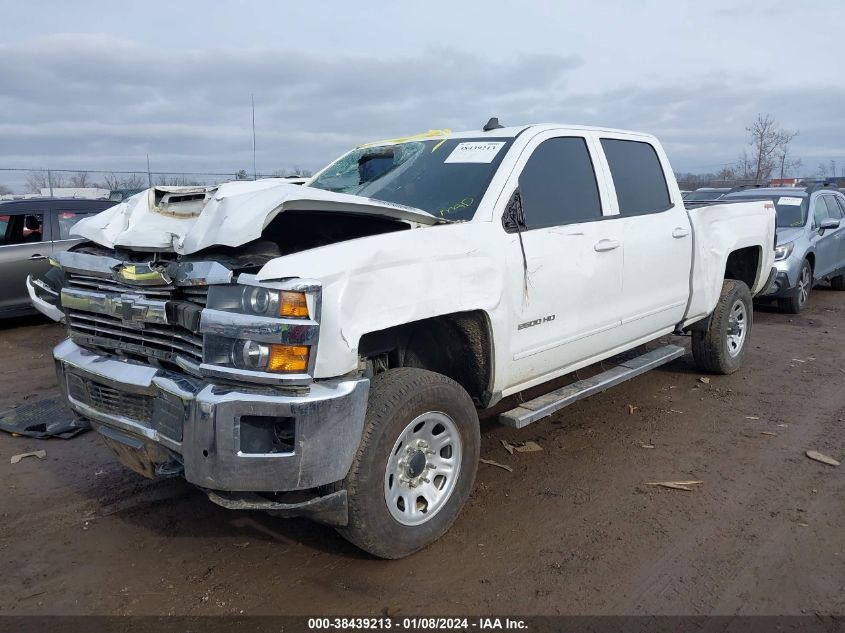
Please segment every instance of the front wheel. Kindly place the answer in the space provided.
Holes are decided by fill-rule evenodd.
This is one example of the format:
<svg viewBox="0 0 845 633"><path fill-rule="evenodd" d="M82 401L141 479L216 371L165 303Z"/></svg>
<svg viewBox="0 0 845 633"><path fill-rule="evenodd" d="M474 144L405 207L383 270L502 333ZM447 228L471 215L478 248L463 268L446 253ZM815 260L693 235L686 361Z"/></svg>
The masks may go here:
<svg viewBox="0 0 845 633"><path fill-rule="evenodd" d="M800 313L806 306L808 302L810 292L813 286L813 272L809 261L805 259L802 265L794 295L788 298L778 300L778 306L780 310L787 313L796 314Z"/></svg>
<svg viewBox="0 0 845 633"><path fill-rule="evenodd" d="M744 282L735 280L725 280L719 300L711 316L706 330L692 332L692 349L695 362L704 371L722 374L730 374L739 369L746 354L750 338L753 321L752 297L748 288Z"/></svg>
<svg viewBox="0 0 845 633"><path fill-rule="evenodd" d="M342 485L347 490L349 506L349 523L338 532L360 548L379 557L391 559L404 557L434 542L450 528L469 496L474 482L480 451L480 433L477 412L470 397L460 385L443 375L420 369L400 368L377 375L371 384L363 436L349 473Z"/></svg>

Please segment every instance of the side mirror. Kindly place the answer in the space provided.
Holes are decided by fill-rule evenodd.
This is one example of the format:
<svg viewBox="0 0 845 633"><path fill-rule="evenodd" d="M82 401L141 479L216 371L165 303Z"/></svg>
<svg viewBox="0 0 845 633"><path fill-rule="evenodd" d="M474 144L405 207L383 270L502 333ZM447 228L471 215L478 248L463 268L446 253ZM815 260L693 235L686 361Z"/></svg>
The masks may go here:
<svg viewBox="0 0 845 633"><path fill-rule="evenodd" d="M830 230L839 228L840 224L840 220L833 218L827 218L820 224L819 229L820 234L826 230Z"/></svg>
<svg viewBox="0 0 845 633"><path fill-rule="evenodd" d="M518 232L526 227L524 211L522 205L521 194L518 187L514 192L504 212L502 219L503 226L507 232Z"/></svg>

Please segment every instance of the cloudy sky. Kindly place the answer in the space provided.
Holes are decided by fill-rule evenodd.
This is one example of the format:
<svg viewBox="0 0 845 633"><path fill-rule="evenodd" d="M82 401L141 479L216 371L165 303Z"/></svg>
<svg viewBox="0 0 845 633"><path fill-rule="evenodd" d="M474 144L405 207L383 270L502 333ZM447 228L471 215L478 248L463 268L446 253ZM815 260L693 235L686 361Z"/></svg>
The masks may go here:
<svg viewBox="0 0 845 633"><path fill-rule="evenodd" d="M229 1L51 2L0 0L0 167L144 169L148 153L154 171L229 171L252 166L250 93L255 94L258 170L263 173L296 166L317 169L351 146L370 140L442 128L477 129L493 114L506 124L552 121L646 130L661 137L677 171L712 171L735 160L747 138L744 128L758 112L771 113L784 128L801 130L793 145L808 174L833 158L845 170L845 82L842 77L845 38L828 21L844 17L842 0L815 1L623 0L504 2L455 0L336 2Z"/></svg>

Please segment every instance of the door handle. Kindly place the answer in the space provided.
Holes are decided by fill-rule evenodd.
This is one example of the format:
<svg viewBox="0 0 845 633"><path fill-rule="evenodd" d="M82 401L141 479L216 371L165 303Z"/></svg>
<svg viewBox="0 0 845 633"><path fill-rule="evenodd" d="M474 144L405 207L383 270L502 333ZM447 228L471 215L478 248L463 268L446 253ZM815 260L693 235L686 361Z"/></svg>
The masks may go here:
<svg viewBox="0 0 845 633"><path fill-rule="evenodd" d="M47 259L47 257L43 255L39 254L34 254L27 258L31 261L42 261Z"/></svg>
<svg viewBox="0 0 845 633"><path fill-rule="evenodd" d="M676 227L672 233L672 237L677 239L685 237L689 235L689 230L685 228L681 227Z"/></svg>
<svg viewBox="0 0 845 633"><path fill-rule="evenodd" d="M622 244L616 240L603 239L595 244L594 249L597 252L605 252L613 250L619 247Z"/></svg>

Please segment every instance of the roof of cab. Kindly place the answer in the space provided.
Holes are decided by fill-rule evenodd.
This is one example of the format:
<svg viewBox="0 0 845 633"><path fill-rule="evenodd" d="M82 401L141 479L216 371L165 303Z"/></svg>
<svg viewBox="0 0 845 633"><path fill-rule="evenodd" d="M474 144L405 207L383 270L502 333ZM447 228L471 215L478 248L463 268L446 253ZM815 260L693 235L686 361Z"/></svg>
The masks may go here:
<svg viewBox="0 0 845 633"><path fill-rule="evenodd" d="M482 137L499 138L513 138L530 129L540 132L548 130L568 130L580 132L600 132L620 134L629 134L652 137L652 135L643 132L601 127L566 124L537 123L525 125L496 128L485 131L481 129L454 132L446 129L438 130L431 130L427 132L404 137L387 139L366 143L358 147L386 145L413 141L435 139L453 139L468 138L477 139Z"/></svg>

